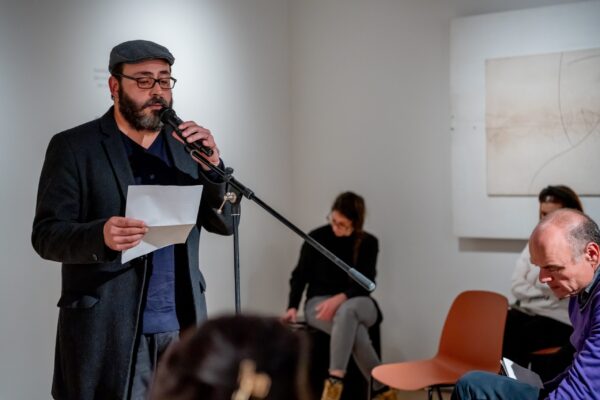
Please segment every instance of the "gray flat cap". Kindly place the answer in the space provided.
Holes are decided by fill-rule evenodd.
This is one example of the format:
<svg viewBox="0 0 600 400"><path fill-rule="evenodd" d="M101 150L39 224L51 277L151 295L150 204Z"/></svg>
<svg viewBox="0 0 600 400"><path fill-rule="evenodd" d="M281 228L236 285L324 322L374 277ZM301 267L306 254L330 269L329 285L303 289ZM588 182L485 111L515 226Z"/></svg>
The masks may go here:
<svg viewBox="0 0 600 400"><path fill-rule="evenodd" d="M112 73L116 65L123 63L135 63L151 59L164 59L170 65L174 64L175 59L174 57L167 48L156 43L144 40L133 40L120 43L111 50L108 69Z"/></svg>

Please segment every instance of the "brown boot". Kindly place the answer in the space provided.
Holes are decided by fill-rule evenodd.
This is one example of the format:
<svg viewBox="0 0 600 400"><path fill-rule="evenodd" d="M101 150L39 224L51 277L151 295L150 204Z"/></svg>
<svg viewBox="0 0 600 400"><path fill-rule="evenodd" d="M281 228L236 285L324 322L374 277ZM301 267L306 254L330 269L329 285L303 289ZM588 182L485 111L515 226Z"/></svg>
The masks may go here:
<svg viewBox="0 0 600 400"><path fill-rule="evenodd" d="M341 398L341 394L343 389L343 382L339 379L327 378L325 381L323 392L320 400L338 400Z"/></svg>
<svg viewBox="0 0 600 400"><path fill-rule="evenodd" d="M396 390L392 389L388 389L388 390L378 394L373 397L373 400L397 400Z"/></svg>

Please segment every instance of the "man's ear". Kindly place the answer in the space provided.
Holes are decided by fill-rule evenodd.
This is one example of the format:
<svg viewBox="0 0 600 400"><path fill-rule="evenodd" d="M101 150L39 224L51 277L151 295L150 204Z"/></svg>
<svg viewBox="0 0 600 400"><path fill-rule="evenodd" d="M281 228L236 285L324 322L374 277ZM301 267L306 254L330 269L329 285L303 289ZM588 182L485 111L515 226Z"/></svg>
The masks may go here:
<svg viewBox="0 0 600 400"><path fill-rule="evenodd" d="M599 263L600 255L600 248L597 243L591 242L586 245L585 252L585 254L586 260L592 263L595 268Z"/></svg>
<svg viewBox="0 0 600 400"><path fill-rule="evenodd" d="M109 78L108 83L111 95L111 98L116 99L118 98L118 93L119 85L120 83L118 79L111 75Z"/></svg>

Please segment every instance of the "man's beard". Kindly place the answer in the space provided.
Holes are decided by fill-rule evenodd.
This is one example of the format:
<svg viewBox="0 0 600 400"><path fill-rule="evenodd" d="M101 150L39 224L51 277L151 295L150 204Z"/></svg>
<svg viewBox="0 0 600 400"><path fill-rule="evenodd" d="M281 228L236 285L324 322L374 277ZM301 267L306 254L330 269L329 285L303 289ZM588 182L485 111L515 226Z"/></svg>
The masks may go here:
<svg viewBox="0 0 600 400"><path fill-rule="evenodd" d="M172 107L173 103L172 99L170 103L161 97L155 97L149 100L141 106L139 105L123 91L122 87L119 88L119 110L127 122L135 129L139 131L149 131L156 132L162 130L163 124L160 120L159 111L154 111L149 114L144 114L144 108L149 106L158 104L164 107Z"/></svg>

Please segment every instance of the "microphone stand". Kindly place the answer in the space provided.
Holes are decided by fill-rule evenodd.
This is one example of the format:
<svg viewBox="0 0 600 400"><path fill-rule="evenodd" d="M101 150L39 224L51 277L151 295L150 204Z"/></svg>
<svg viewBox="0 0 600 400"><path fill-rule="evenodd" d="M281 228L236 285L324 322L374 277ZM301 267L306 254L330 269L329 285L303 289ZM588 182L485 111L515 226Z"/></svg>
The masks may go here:
<svg viewBox="0 0 600 400"><path fill-rule="evenodd" d="M238 195L232 192L228 192L224 197L224 202L229 201L232 206L233 229L234 259L234 275L235 297L235 313L240 315L241 311L240 281L240 262L239 239L239 229L238 227L241 216L241 198L238 202Z"/></svg>
<svg viewBox="0 0 600 400"><path fill-rule="evenodd" d="M219 175L228 186L229 190L225 195L223 202L218 210L219 214L227 201L232 205L232 213L234 225L234 266L235 288L235 310L237 315L241 312L240 301L239 245L238 224L240 216L240 204L242 196L254 202L287 227L292 231L302 238L310 245L340 268L367 291L372 292L376 287L374 282L370 280L354 268L350 266L318 242L288 220L255 195L254 192L233 177L234 170L228 167L224 170L212 164L203 158L198 148L185 144L186 150L194 160L203 164Z"/></svg>

